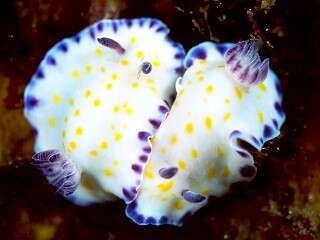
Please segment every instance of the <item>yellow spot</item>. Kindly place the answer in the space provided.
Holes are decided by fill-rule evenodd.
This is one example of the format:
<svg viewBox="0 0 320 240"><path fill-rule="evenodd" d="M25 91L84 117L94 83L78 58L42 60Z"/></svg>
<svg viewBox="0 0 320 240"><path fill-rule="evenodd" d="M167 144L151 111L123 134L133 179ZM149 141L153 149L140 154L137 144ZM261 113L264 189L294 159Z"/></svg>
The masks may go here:
<svg viewBox="0 0 320 240"><path fill-rule="evenodd" d="M104 175L108 177L113 176L113 172L111 168L105 168L104 171Z"/></svg>
<svg viewBox="0 0 320 240"><path fill-rule="evenodd" d="M207 86L206 90L208 94L210 94L214 92L215 90L215 89L211 84Z"/></svg>
<svg viewBox="0 0 320 240"><path fill-rule="evenodd" d="M129 65L129 61L126 59L122 59L124 60L121 60L120 64L123 66L125 66Z"/></svg>
<svg viewBox="0 0 320 240"><path fill-rule="evenodd" d="M146 80L147 84L153 85L154 84L154 80L153 80L149 78L147 79Z"/></svg>
<svg viewBox="0 0 320 240"><path fill-rule="evenodd" d="M266 92L267 88L265 84L262 82L263 83L259 83L258 86L259 90L263 92Z"/></svg>
<svg viewBox="0 0 320 240"><path fill-rule="evenodd" d="M112 83L107 83L106 82L105 87L107 90L111 90L113 86Z"/></svg>
<svg viewBox="0 0 320 240"><path fill-rule="evenodd" d="M221 158L222 157L225 155L225 150L223 148L219 147L217 147L216 151L217 157Z"/></svg>
<svg viewBox="0 0 320 240"><path fill-rule="evenodd" d="M154 176L153 172L150 170L145 170L144 176L150 179L152 179Z"/></svg>
<svg viewBox="0 0 320 240"><path fill-rule="evenodd" d="M160 61L159 60L155 60L152 62L152 66L156 68L160 67Z"/></svg>
<svg viewBox="0 0 320 240"><path fill-rule="evenodd" d="M243 95L241 89L239 87L236 87L234 88L236 96L240 101L242 99Z"/></svg>
<svg viewBox="0 0 320 240"><path fill-rule="evenodd" d="M98 155L98 151L96 150L92 150L91 149L90 154L92 157L97 157Z"/></svg>
<svg viewBox="0 0 320 240"><path fill-rule="evenodd" d="M57 119L54 117L50 117L49 116L48 121L49 126L54 128L55 126L56 128L57 123Z"/></svg>
<svg viewBox="0 0 320 240"><path fill-rule="evenodd" d="M70 149L74 150L75 149L77 148L77 143L75 141L71 141L69 144Z"/></svg>
<svg viewBox="0 0 320 240"><path fill-rule="evenodd" d="M172 135L170 138L170 141L169 141L171 145L176 145L178 141L178 137L176 135Z"/></svg>
<svg viewBox="0 0 320 240"><path fill-rule="evenodd" d="M117 73L112 73L111 77L113 81L114 80L117 80L119 77Z"/></svg>
<svg viewBox="0 0 320 240"><path fill-rule="evenodd" d="M224 116L223 119L225 122L231 119L232 115L232 113L231 112L227 112Z"/></svg>
<svg viewBox="0 0 320 240"><path fill-rule="evenodd" d="M180 96L184 96L185 92L185 89L182 88L182 90L181 88L178 95Z"/></svg>
<svg viewBox="0 0 320 240"><path fill-rule="evenodd" d="M192 85L192 80L188 80L187 83L188 85Z"/></svg>
<svg viewBox="0 0 320 240"><path fill-rule="evenodd" d="M101 100L97 98L97 100L96 98L93 102L94 107L99 107L101 104Z"/></svg>
<svg viewBox="0 0 320 240"><path fill-rule="evenodd" d="M161 147L160 149L160 153L165 154L167 151L165 147Z"/></svg>
<svg viewBox="0 0 320 240"><path fill-rule="evenodd" d="M134 82L131 84L132 88L139 88L140 84L138 82Z"/></svg>
<svg viewBox="0 0 320 240"><path fill-rule="evenodd" d="M76 109L74 113L74 115L75 117L79 117L80 115L80 109Z"/></svg>
<svg viewBox="0 0 320 240"><path fill-rule="evenodd" d="M137 43L136 42L136 37L134 36L133 35L130 39L130 43L133 44Z"/></svg>
<svg viewBox="0 0 320 240"><path fill-rule="evenodd" d="M158 187L161 192L166 192L170 190L173 186L173 184L174 186L173 181L169 181L165 183L162 183L158 184Z"/></svg>
<svg viewBox="0 0 320 240"><path fill-rule="evenodd" d="M136 55L136 57L140 59L141 58L144 56L144 52L142 51L137 51L135 55Z"/></svg>
<svg viewBox="0 0 320 240"><path fill-rule="evenodd" d="M226 104L230 104L230 99L226 98L225 97L224 103Z"/></svg>
<svg viewBox="0 0 320 240"><path fill-rule="evenodd" d="M62 133L62 138L65 138L66 136L66 130L63 130Z"/></svg>
<svg viewBox="0 0 320 240"><path fill-rule="evenodd" d="M91 96L92 94L90 90L86 90L84 94L85 97L87 98Z"/></svg>
<svg viewBox="0 0 320 240"><path fill-rule="evenodd" d="M163 194L160 195L160 200L163 201L167 201L168 199L168 197Z"/></svg>
<svg viewBox="0 0 320 240"><path fill-rule="evenodd" d="M194 130L193 124L190 122L186 124L185 128L185 132L188 134L192 134Z"/></svg>
<svg viewBox="0 0 320 240"><path fill-rule="evenodd" d="M60 105L62 101L62 100L61 96L57 95L54 95L52 98L52 100L53 104L58 105Z"/></svg>
<svg viewBox="0 0 320 240"><path fill-rule="evenodd" d="M120 161L118 160L113 160L112 163L113 165L118 166L120 163Z"/></svg>
<svg viewBox="0 0 320 240"><path fill-rule="evenodd" d="M151 179L155 176L154 175L152 171L154 167L154 164L150 162L149 162L146 167L144 172L144 176L150 179Z"/></svg>
<svg viewBox="0 0 320 240"><path fill-rule="evenodd" d="M184 208L184 202L181 200L177 200L174 205L174 206L176 210L180 210Z"/></svg>
<svg viewBox="0 0 320 240"><path fill-rule="evenodd" d="M68 121L68 117L66 115L64 118L64 123L67 123Z"/></svg>
<svg viewBox="0 0 320 240"><path fill-rule="evenodd" d="M259 122L263 123L264 119L264 116L262 112L258 112L257 115Z"/></svg>
<svg viewBox="0 0 320 240"><path fill-rule="evenodd" d="M96 48L95 53L97 56L103 56L103 50L100 48Z"/></svg>
<svg viewBox="0 0 320 240"><path fill-rule="evenodd" d="M207 177L210 179L215 177L216 175L216 171L214 167L210 167L209 169L208 167L207 173Z"/></svg>
<svg viewBox="0 0 320 240"><path fill-rule="evenodd" d="M198 188L200 188L202 185L202 181L199 179L193 179L194 181L194 185Z"/></svg>
<svg viewBox="0 0 320 240"><path fill-rule="evenodd" d="M205 78L203 76L199 76L198 78L198 82L199 80L200 82L204 80Z"/></svg>
<svg viewBox="0 0 320 240"><path fill-rule="evenodd" d="M154 87L149 87L149 89L150 89L152 93L156 94L157 93L157 89Z"/></svg>
<svg viewBox="0 0 320 240"><path fill-rule="evenodd" d="M100 72L105 73L106 72L106 68L103 66L100 67Z"/></svg>
<svg viewBox="0 0 320 240"><path fill-rule="evenodd" d="M78 78L82 75L81 74L79 70L74 70L73 72L72 70L71 76L74 78Z"/></svg>
<svg viewBox="0 0 320 240"><path fill-rule="evenodd" d="M73 106L75 102L76 101L72 98L69 98L68 100L68 104L71 106Z"/></svg>
<svg viewBox="0 0 320 240"><path fill-rule="evenodd" d="M207 196L209 196L209 189L205 188L207 189L205 189L202 191L202 195Z"/></svg>
<svg viewBox="0 0 320 240"><path fill-rule="evenodd" d="M134 114L135 113L133 109L131 108L127 108L126 110L126 114L130 116Z"/></svg>
<svg viewBox="0 0 320 240"><path fill-rule="evenodd" d="M201 70L198 70L194 73L197 75L199 75L203 73Z"/></svg>
<svg viewBox="0 0 320 240"><path fill-rule="evenodd" d="M87 65L85 68L85 70L87 73L91 73L92 71L92 66L91 65Z"/></svg>
<svg viewBox="0 0 320 240"><path fill-rule="evenodd" d="M209 116L208 115L205 119L205 126L207 129L211 129L213 125L213 121L211 117Z"/></svg>
<svg viewBox="0 0 320 240"><path fill-rule="evenodd" d="M198 63L199 65L204 66L208 63L207 62L206 60L199 60Z"/></svg>
<svg viewBox="0 0 320 240"><path fill-rule="evenodd" d="M81 136L83 133L83 128L79 127L78 126L75 130L75 134L79 136Z"/></svg>
<svg viewBox="0 0 320 240"><path fill-rule="evenodd" d="M197 150L193 148L192 150L191 148L191 157L195 159L196 158L198 157L198 151Z"/></svg>
<svg viewBox="0 0 320 240"><path fill-rule="evenodd" d="M226 177L230 175L230 171L228 167L226 166L225 166L222 171L222 174L220 174L224 177Z"/></svg>
<svg viewBox="0 0 320 240"><path fill-rule="evenodd" d="M172 108L173 109L178 108L181 104L181 102L179 98L175 100L173 105ZM188 113L188 115L189 115L189 114Z"/></svg>
<svg viewBox="0 0 320 240"><path fill-rule="evenodd" d="M117 112L116 113L120 111L120 106L119 105L115 105L113 108L113 112Z"/></svg>
<svg viewBox="0 0 320 240"><path fill-rule="evenodd" d="M122 137L122 134L120 132L116 132L118 133L115 133L114 138L115 141L121 141Z"/></svg>
<svg viewBox="0 0 320 240"><path fill-rule="evenodd" d="M128 101L126 101L123 103L123 107L126 108L128 107Z"/></svg>
<svg viewBox="0 0 320 240"><path fill-rule="evenodd" d="M101 149L107 149L108 148L108 144L107 141L101 141L100 146Z"/></svg>
<svg viewBox="0 0 320 240"><path fill-rule="evenodd" d="M186 163L182 158L180 161L179 159L178 166L181 170L185 170L186 168Z"/></svg>

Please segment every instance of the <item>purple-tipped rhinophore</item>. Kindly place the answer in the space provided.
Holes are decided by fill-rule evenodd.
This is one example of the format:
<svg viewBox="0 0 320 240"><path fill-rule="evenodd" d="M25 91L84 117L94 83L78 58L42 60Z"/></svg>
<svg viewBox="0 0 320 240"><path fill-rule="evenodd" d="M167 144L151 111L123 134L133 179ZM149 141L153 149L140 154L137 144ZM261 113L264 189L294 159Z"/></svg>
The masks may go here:
<svg viewBox="0 0 320 240"><path fill-rule="evenodd" d="M65 197L67 197L74 192L77 188L80 182L80 172L72 161L62 154L57 150L48 150L46 151L40 152L34 155L32 158L33 159L32 164L36 166L42 173L47 179L50 184L57 188L57 192Z"/></svg>
<svg viewBox="0 0 320 240"><path fill-rule="evenodd" d="M159 171L159 175L163 178L168 179L174 177L178 171L178 168L176 167L171 167L167 168L161 168Z"/></svg>
<svg viewBox="0 0 320 240"><path fill-rule="evenodd" d="M224 55L225 63L225 68L231 75L236 81L242 85L247 86L258 84L260 82L264 81L267 76L269 67L269 59L265 59L262 63L258 53L259 49L257 46L256 42L251 40L246 40L248 41L243 41L238 43L233 47L227 50Z"/></svg>
<svg viewBox="0 0 320 240"><path fill-rule="evenodd" d="M143 62L141 66L141 71L145 74L149 74L152 70L152 64L149 62Z"/></svg>
<svg viewBox="0 0 320 240"><path fill-rule="evenodd" d="M198 203L203 201L207 198L206 197L198 193L193 192L189 190L184 190L183 192L182 190L182 194L181 192L183 198L187 201L193 203Z"/></svg>
<svg viewBox="0 0 320 240"><path fill-rule="evenodd" d="M112 39L104 37L100 38L97 38L97 41L102 45L109 48L116 50L119 54L123 54L125 51L125 49L116 41Z"/></svg>

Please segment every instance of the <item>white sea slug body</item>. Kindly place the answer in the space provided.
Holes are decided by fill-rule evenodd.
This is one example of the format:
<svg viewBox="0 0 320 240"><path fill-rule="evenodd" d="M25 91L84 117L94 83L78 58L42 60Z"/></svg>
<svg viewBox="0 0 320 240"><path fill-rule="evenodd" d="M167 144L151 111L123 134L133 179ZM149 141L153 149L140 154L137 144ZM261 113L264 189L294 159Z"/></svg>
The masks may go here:
<svg viewBox="0 0 320 240"><path fill-rule="evenodd" d="M82 205L109 200L116 196L128 202L133 200L141 183L142 173L151 151L149 139L155 132L166 115L174 89L174 82L183 71L182 62L185 53L182 47L168 38L168 29L160 20L145 18L138 19L102 20L85 29L74 37L63 40L54 46L46 55L25 91L25 116L36 131L35 155L33 163L41 170L51 184L55 186L60 194L78 204Z"/></svg>
<svg viewBox="0 0 320 240"><path fill-rule="evenodd" d="M268 59L261 62L255 42L251 41L245 41L237 44L217 44L206 42L192 48L188 53L184 61L186 71L183 77L177 84L178 95L167 118L162 124L153 141L153 146L151 156L144 173L144 178L136 200L128 205L126 211L127 216L137 223L143 225L150 224L157 225L166 224L181 225L184 220L206 204L209 196L220 196L227 192L232 183L252 180L256 173L253 156L245 149L237 141L241 139L260 151L265 142L279 135L285 116L281 106L282 97L277 77L269 68L269 63Z"/></svg>

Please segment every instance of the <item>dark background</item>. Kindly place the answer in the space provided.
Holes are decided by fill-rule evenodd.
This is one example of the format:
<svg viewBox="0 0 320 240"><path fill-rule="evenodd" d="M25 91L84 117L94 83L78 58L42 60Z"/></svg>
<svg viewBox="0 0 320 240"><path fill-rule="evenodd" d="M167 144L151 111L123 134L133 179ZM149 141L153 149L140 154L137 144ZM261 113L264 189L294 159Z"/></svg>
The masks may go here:
<svg viewBox="0 0 320 240"><path fill-rule="evenodd" d="M141 0L135 1L121 0L1 0L0 5L0 239L34 239L38 240L61 239L104 239L108 240L127 239L152 240L161 239L177 240L202 239L297 239L305 240L320 239L320 141L319 137L320 111L319 76L320 72L319 55L319 17L320 5L319 1L273 0L256 1L244 0ZM202 209L181 228L167 226L161 227L142 227L134 224L124 216L124 205L120 202L98 205L84 208L73 205L59 197L40 174L28 164L32 155L33 135L22 114L23 104L22 99L24 88L47 50L62 38L73 35L88 25L104 17L111 18L131 18L149 16L160 18L171 28L173 39L182 43L187 50L192 46L202 41L233 42L254 37L261 37L265 43L261 51L263 56L271 58L271 66L280 78L284 94L284 107L287 114L287 119L280 137L268 143L261 153L253 152L258 168L258 175L254 181L246 185L240 184L235 185L229 194L219 199L212 199L209 205Z"/></svg>

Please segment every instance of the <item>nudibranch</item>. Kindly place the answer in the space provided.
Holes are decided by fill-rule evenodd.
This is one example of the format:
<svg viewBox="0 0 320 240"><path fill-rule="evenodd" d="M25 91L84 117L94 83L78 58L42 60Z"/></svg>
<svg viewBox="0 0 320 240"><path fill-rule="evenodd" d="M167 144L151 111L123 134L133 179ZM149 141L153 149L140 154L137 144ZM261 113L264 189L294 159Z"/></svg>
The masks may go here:
<svg viewBox="0 0 320 240"><path fill-rule="evenodd" d="M282 96L278 78L269 68L269 59L261 61L255 41L244 41L237 44L216 44L209 42L202 43L192 48L185 57L184 64L186 71L183 77L178 81L176 86L178 94L167 118L161 125L153 141L151 157L145 169L143 181L137 198L128 205L126 211L127 216L137 223L143 225L151 224L156 225L167 224L182 225L185 220L200 208L206 204L209 196L220 196L227 192L232 183L252 180L256 173L256 169L253 158L242 142L245 142L260 151L265 142L279 135L281 126L286 118L281 106Z"/></svg>
<svg viewBox="0 0 320 240"><path fill-rule="evenodd" d="M35 154L32 163L37 166L61 195L80 205L102 202L119 197L128 203L134 199L142 179L142 175L151 150L150 140L166 115L175 90L176 80L183 72L184 47L168 38L169 29L160 20L150 18L102 20L85 29L75 36L61 41L48 51L26 89L24 98L25 104L24 114L36 132Z"/></svg>

